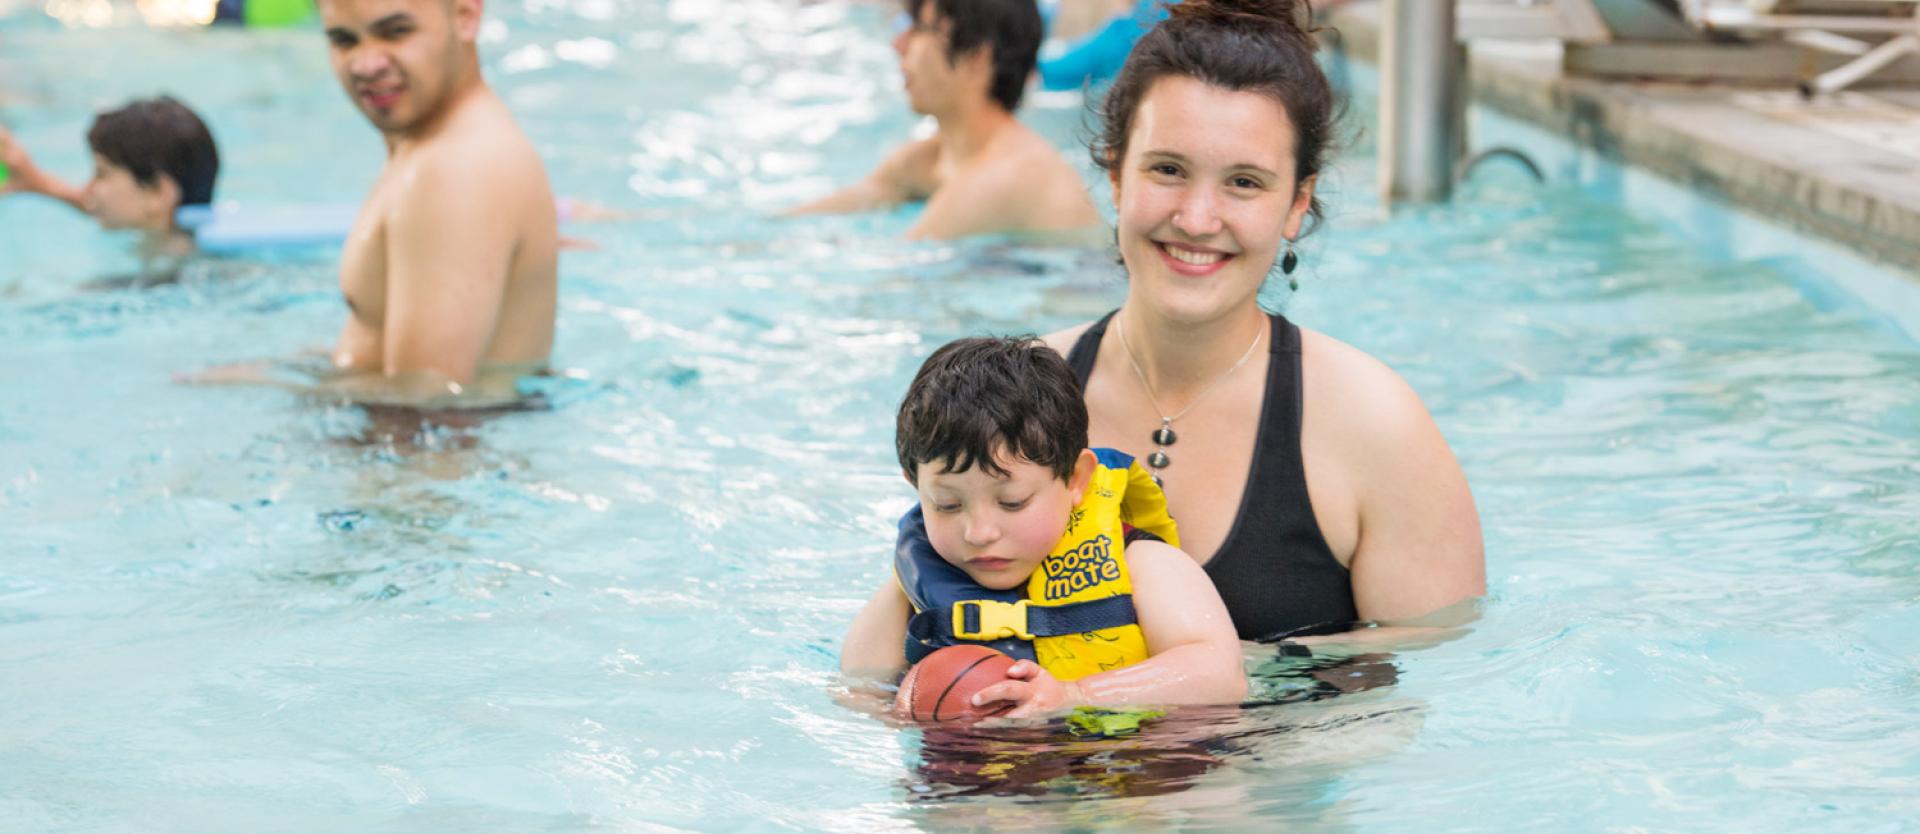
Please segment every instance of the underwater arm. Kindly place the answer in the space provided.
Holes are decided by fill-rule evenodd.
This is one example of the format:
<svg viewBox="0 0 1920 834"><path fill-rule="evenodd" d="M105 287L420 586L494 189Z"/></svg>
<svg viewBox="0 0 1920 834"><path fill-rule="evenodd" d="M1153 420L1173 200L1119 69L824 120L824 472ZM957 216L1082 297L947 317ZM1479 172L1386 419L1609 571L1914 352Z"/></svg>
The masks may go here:
<svg viewBox="0 0 1920 834"><path fill-rule="evenodd" d="M843 640L840 663L842 673L848 676L891 680L906 668L905 645L907 623L911 615L910 604L896 581L890 574L877 592L867 601L853 622Z"/></svg>
<svg viewBox="0 0 1920 834"><path fill-rule="evenodd" d="M910 143L894 152L864 179L833 194L786 211L787 216L814 214L839 214L864 212L887 208L916 198L919 192L917 185L926 178L937 149L929 139Z"/></svg>
<svg viewBox="0 0 1920 834"><path fill-rule="evenodd" d="M389 377L376 370L334 366L325 356L303 353L292 357L249 360L219 365L196 372L176 374L172 381L181 384L208 386L240 386L275 388L310 398L374 405L459 408L498 405L499 397L462 395L450 392L448 379L436 373Z"/></svg>

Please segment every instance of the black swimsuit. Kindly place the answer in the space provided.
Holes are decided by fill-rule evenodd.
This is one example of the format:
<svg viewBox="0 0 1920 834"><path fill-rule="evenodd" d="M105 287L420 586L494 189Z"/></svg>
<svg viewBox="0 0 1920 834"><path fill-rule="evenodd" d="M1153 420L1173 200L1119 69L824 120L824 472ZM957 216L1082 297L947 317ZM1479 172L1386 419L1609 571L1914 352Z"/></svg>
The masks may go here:
<svg viewBox="0 0 1920 834"><path fill-rule="evenodd" d="M1282 316L1273 315L1266 389L1249 475L1238 513L1224 542L1205 568L1218 590L1242 639L1267 639L1347 630L1357 617L1348 569L1337 561L1318 526L1308 494L1301 451L1302 408L1300 331ZM1100 342L1112 317L1112 312L1084 331L1066 358L1083 387L1091 376Z"/></svg>

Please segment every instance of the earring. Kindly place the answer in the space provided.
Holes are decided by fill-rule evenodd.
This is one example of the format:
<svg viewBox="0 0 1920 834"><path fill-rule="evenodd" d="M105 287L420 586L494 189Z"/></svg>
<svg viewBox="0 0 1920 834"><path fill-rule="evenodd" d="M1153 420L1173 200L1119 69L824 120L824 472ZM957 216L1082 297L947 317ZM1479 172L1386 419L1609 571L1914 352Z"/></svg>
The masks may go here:
<svg viewBox="0 0 1920 834"><path fill-rule="evenodd" d="M1298 257L1292 240L1288 240L1280 265L1282 273L1289 276L1289 285L1291 290L1297 291L1299 286L1297 278L1290 277L1298 266Z"/></svg>

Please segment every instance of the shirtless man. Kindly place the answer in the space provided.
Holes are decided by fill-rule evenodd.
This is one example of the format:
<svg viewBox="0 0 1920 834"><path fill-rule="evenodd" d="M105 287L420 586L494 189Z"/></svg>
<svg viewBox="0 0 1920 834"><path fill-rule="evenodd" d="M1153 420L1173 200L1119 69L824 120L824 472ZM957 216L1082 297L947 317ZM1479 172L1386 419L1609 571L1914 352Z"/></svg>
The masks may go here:
<svg viewBox="0 0 1920 834"><path fill-rule="evenodd" d="M1079 173L1043 138L1013 117L1035 63L1044 28L1034 0L905 0L913 24L894 40L912 110L937 120L938 133L900 148L862 181L835 194L795 209L794 213L841 213L874 210L909 201L927 201L924 212L906 234L909 239L947 239L990 233L1066 233L1097 229L1102 224Z"/></svg>
<svg viewBox="0 0 1920 834"><path fill-rule="evenodd" d="M387 141L389 160L367 198L341 254L341 286L350 313L331 356L334 371L320 389L362 402L441 407L491 407L515 400L517 378L544 368L555 330L557 229L555 205L542 163L502 102L482 79L475 45L484 0L321 0L319 7L334 69L350 98ZM197 382L261 382L259 366L235 366L194 377Z"/></svg>

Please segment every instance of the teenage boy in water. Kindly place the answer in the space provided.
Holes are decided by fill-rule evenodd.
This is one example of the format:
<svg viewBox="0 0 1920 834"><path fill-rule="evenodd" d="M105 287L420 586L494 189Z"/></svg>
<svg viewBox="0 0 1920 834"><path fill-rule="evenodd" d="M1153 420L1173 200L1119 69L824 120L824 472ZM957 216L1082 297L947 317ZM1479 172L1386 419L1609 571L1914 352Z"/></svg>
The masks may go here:
<svg viewBox="0 0 1920 834"><path fill-rule="evenodd" d="M518 380L544 371L556 332L558 235L555 203L540 156L483 76L477 50L484 0L317 0L334 72L353 103L382 136L388 160L361 207L341 254L340 275L346 318L331 353L331 373L307 390L363 403L434 409L507 407L519 403ZM271 359L223 366L181 378L192 383L283 385Z"/></svg>
<svg viewBox="0 0 1920 834"><path fill-rule="evenodd" d="M894 40L911 109L938 122L935 136L903 145L861 181L837 193L794 209L793 213L850 213L882 209L906 202L924 201L926 207L905 236L915 239L950 239L982 234L1019 233L1053 236L1097 230L1102 223L1078 171L1049 143L1014 117L1037 58L1045 29L1034 0L906 0L911 25Z"/></svg>
<svg viewBox="0 0 1920 834"><path fill-rule="evenodd" d="M192 237L175 222L180 207L210 205L220 164L214 140L203 121L188 107L169 96L133 102L97 116L87 134L95 166L92 178L82 185L74 185L38 167L27 152L5 128L0 128L0 161L10 170L0 194L33 193L56 199L92 216L103 228L137 230L145 234L141 252L148 257L180 257L192 252Z"/></svg>
<svg viewBox="0 0 1920 834"><path fill-rule="evenodd" d="M920 505L903 520L903 528L923 518L931 551L901 548L893 576L863 607L844 640L841 662L843 673L892 678L937 646L980 642L1022 658L1009 669L1009 679L978 692L974 704L1008 703L1008 718L1042 715L1079 705L1236 703L1247 689L1236 632L1210 579L1192 559L1162 538L1178 539L1156 484L1124 454L1087 448L1088 416L1073 374L1061 356L1035 339L979 338L951 342L928 359L914 379L898 414L896 448L904 476L916 489ZM1122 519L1140 527L1125 533Z"/></svg>

